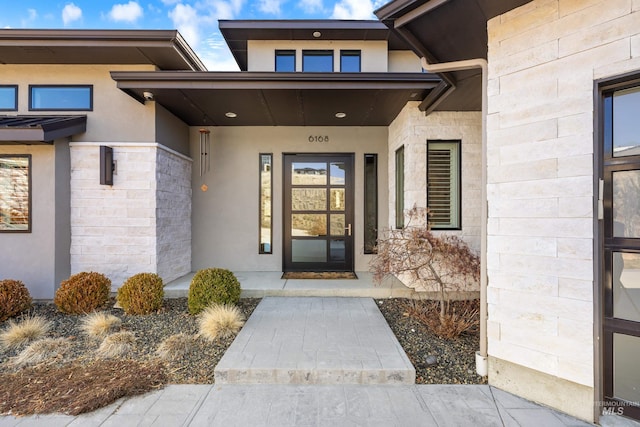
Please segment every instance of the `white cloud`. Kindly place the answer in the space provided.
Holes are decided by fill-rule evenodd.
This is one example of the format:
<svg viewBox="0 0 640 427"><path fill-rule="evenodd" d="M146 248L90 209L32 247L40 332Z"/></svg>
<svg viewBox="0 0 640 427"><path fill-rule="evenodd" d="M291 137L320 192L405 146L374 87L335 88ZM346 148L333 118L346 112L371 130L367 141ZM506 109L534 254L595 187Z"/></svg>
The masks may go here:
<svg viewBox="0 0 640 427"><path fill-rule="evenodd" d="M28 27L33 25L38 17L38 13L36 9L31 8L27 10L28 14L28 18L21 19L21 26L24 27Z"/></svg>
<svg viewBox="0 0 640 427"><path fill-rule="evenodd" d="M171 5L182 2L180 1L182 0L161 0L163 4L167 5Z"/></svg>
<svg viewBox="0 0 640 427"><path fill-rule="evenodd" d="M259 10L264 13L276 15L280 15L282 0L260 0L258 6Z"/></svg>
<svg viewBox="0 0 640 427"><path fill-rule="evenodd" d="M322 0L300 0L298 4L299 7L306 13L311 14L319 12L323 10L323 5Z"/></svg>
<svg viewBox="0 0 640 427"><path fill-rule="evenodd" d="M62 12L62 16L63 24L66 26L72 22L78 20L82 18L82 9L77 6L73 3L69 3L64 6Z"/></svg>
<svg viewBox="0 0 640 427"><path fill-rule="evenodd" d="M331 18L334 19L373 19L374 17L373 12L374 6L371 0L340 0L334 5L334 9Z"/></svg>
<svg viewBox="0 0 640 427"><path fill-rule="evenodd" d="M131 1L126 4L115 4L112 8L108 15L111 20L119 22L126 22L133 23L143 16L143 9L136 1Z"/></svg>
<svg viewBox="0 0 640 427"><path fill-rule="evenodd" d="M172 21L174 26L194 49L198 45L200 40L198 20L199 20L198 13L192 6L178 3L172 11L168 14Z"/></svg>

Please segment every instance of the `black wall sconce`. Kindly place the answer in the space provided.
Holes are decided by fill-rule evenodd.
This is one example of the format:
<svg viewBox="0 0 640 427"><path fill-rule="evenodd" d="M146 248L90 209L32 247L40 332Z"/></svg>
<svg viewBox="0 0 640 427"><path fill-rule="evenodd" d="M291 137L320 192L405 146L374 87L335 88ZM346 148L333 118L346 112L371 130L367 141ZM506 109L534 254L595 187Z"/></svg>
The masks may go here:
<svg viewBox="0 0 640 427"><path fill-rule="evenodd" d="M112 147L104 146L100 146L100 185L113 185L113 176L115 168L115 164L113 158L113 151Z"/></svg>

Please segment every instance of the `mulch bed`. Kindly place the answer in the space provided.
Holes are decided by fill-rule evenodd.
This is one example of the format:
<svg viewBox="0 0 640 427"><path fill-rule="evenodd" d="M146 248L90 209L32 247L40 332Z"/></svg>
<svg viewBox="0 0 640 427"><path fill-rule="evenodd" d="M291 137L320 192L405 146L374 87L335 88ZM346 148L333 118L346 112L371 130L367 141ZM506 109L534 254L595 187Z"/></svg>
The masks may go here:
<svg viewBox="0 0 640 427"><path fill-rule="evenodd" d="M214 382L213 372L215 367L235 337L220 339L213 342L198 337L191 349L181 356L167 360L160 360L156 353L157 346L166 338L176 333L197 334L197 318L188 314L186 298L165 300L163 308L157 313L141 316L126 315L123 311L111 308L106 311L122 319L122 329L135 333L134 350L126 357L118 359L97 359L94 354L100 342L83 336L78 328L81 316L60 314L53 304L36 304L27 315L41 315L53 323L47 336L53 338L69 338L71 345L64 358L29 368L17 368L10 362L20 351L0 348L0 414L20 415L57 412L76 415L108 405L121 397L134 395L159 388L168 383L181 384L210 384ZM477 384L487 381L476 374L474 354L478 347L478 332L466 333L454 340L444 340L432 334L425 325L405 315L407 300L399 299L377 299L378 306L416 369L416 384ZM260 299L241 299L238 305L247 319L258 304ZM433 365L426 364L426 356L437 356L437 363ZM4 329L6 322L0 325L0 330Z"/></svg>
<svg viewBox="0 0 640 427"><path fill-rule="evenodd" d="M358 279L357 275L353 272L286 272L282 274L282 279L318 279L322 280L345 279Z"/></svg>

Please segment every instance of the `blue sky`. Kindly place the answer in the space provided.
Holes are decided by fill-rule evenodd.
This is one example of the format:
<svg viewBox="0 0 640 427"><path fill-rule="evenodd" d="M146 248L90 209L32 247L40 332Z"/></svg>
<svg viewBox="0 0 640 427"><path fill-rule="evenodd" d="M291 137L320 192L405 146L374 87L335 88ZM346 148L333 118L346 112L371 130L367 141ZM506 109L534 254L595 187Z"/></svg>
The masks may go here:
<svg viewBox="0 0 640 427"><path fill-rule="evenodd" d="M13 28L146 29L178 29L210 70L238 70L218 30L217 19L376 19L372 12L389 0L146 0L81 0L67 1L45 0L0 0L0 28Z"/></svg>

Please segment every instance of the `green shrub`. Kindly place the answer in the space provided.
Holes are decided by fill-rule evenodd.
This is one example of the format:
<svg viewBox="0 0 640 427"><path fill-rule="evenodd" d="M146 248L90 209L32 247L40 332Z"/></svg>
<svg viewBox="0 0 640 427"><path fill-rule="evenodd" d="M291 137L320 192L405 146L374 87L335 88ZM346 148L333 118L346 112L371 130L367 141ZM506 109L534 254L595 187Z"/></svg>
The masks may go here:
<svg viewBox="0 0 640 427"><path fill-rule="evenodd" d="M218 268L210 268L197 271L191 282L188 295L188 309L191 314L198 314L208 306L215 304L231 304L235 305L239 300L241 291L240 284L234 274L229 270Z"/></svg>
<svg viewBox="0 0 640 427"><path fill-rule="evenodd" d="M82 314L91 312L104 306L108 300L111 288L111 280L102 274L94 272L82 272L71 276L69 279L62 282L60 288L55 292L54 303L61 312L72 314Z"/></svg>
<svg viewBox="0 0 640 427"><path fill-rule="evenodd" d="M30 308L32 303L32 299L27 288L22 281L6 279L0 281L0 322L2 322L9 318L17 315Z"/></svg>
<svg viewBox="0 0 640 427"><path fill-rule="evenodd" d="M138 315L151 313L161 308L164 295L164 287L162 278L156 274L152 273L139 273L127 279L117 293L117 302L127 314L131 314Z"/></svg>

